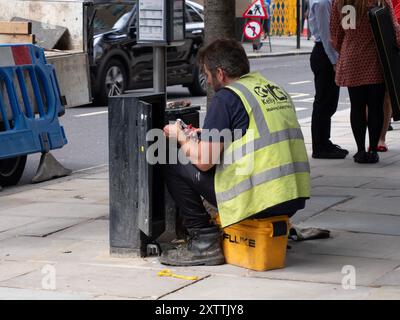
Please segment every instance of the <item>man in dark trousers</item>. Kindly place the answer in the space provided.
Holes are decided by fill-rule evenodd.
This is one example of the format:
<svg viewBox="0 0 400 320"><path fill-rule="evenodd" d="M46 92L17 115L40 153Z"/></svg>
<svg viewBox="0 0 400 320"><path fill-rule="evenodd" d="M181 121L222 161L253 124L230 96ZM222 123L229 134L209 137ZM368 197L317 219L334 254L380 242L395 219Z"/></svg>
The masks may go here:
<svg viewBox="0 0 400 320"><path fill-rule="evenodd" d="M183 266L196 265L217 265L225 262L221 247L221 229L213 223L203 204L203 198L218 208L221 227L225 227L253 217L262 218L285 215L290 217L305 206L305 201L310 195L310 179L308 159L301 130L289 94L283 89L256 72L250 73L249 60L241 44L234 40L221 40L214 41L200 52L200 65L206 74L208 83L216 92L208 109L201 133L201 139L191 139L189 135L185 135L179 122L165 127L164 132L169 139L177 140L181 150L190 163L169 163L167 173L167 184L171 195L180 209L188 236L186 244L163 253L160 259L162 264Z"/></svg>
<svg viewBox="0 0 400 320"><path fill-rule="evenodd" d="M339 98L340 89L335 82L335 69L338 57L338 53L333 48L330 41L330 15L332 8L332 0L310 0L309 15L309 27L313 36L315 37L315 45L310 58L311 68L314 74L315 89L316 91L313 109L311 131L312 129L312 144L313 150L312 157L322 159L342 159L347 156L348 151L332 143L330 139L331 123L331 118L337 109Z"/></svg>

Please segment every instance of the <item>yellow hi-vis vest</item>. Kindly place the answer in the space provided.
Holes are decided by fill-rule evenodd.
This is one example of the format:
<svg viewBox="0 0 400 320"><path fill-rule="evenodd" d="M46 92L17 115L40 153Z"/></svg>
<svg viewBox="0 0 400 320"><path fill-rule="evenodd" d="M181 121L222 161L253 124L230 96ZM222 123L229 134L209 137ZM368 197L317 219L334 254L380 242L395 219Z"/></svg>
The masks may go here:
<svg viewBox="0 0 400 320"><path fill-rule="evenodd" d="M277 85L267 80L259 73L251 73L242 77L232 85L226 87L234 92L241 100L249 116L249 127L244 135L230 144L222 154L220 161L217 165L215 177L215 189L220 219L223 227L237 223L268 208L298 198L310 198L310 168L302 132L298 122L294 106L289 95Z"/></svg>

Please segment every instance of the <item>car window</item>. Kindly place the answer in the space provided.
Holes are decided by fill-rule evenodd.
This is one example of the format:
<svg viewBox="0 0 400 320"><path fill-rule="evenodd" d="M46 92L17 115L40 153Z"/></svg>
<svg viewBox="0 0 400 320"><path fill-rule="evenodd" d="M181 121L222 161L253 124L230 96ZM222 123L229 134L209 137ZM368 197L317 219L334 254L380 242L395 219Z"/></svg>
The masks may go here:
<svg viewBox="0 0 400 320"><path fill-rule="evenodd" d="M104 5L99 5L95 7L95 17L93 23L94 33L95 35L113 30L122 29L126 26L130 18L132 12L135 6L131 4L106 4Z"/></svg>
<svg viewBox="0 0 400 320"><path fill-rule="evenodd" d="M203 19L196 10L189 5L187 5L186 8L187 15L190 17L190 22L195 22L195 23L199 22L203 22Z"/></svg>

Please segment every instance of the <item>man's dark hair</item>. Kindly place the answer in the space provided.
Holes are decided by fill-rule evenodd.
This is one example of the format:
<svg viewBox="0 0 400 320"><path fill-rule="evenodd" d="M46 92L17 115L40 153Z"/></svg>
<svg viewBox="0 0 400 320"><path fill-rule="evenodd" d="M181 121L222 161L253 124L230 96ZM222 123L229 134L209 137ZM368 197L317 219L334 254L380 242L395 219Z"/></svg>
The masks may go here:
<svg viewBox="0 0 400 320"><path fill-rule="evenodd" d="M229 78L238 78L250 72L250 64L243 46L238 41L231 39L218 39L199 51L199 64L203 70L205 65L212 75L215 75L217 68L221 68Z"/></svg>

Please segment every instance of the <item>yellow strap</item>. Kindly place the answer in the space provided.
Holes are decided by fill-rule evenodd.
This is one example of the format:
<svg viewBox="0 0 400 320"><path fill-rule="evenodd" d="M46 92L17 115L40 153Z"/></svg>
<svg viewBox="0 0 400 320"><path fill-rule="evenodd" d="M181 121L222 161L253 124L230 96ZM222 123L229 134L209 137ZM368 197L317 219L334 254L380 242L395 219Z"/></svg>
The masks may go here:
<svg viewBox="0 0 400 320"><path fill-rule="evenodd" d="M157 273L159 274L156 274L160 277L164 276L165 277L172 277L187 280L196 280L200 279L196 276L186 276L174 274L168 269L164 269Z"/></svg>

